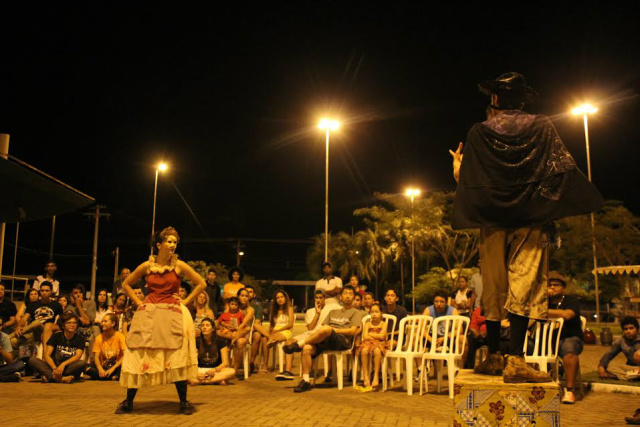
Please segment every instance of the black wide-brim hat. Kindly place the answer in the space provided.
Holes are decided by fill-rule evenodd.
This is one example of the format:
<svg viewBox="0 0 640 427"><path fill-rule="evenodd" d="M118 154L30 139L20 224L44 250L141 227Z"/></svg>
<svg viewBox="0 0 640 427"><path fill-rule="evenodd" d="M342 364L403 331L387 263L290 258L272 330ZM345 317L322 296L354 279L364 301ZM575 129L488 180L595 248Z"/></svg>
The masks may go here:
<svg viewBox="0 0 640 427"><path fill-rule="evenodd" d="M242 281L244 277L244 271L239 267L234 267L230 269L228 273L228 277L229 281L230 281L234 280L232 278L234 272L238 272L240 275L239 281Z"/></svg>
<svg viewBox="0 0 640 427"><path fill-rule="evenodd" d="M539 95L536 91L527 85L524 77L522 74L515 72L508 72L498 77L497 79L484 81L478 84L480 92L488 96L492 94L500 95L501 94L511 94L521 96L523 102L527 103L533 101Z"/></svg>

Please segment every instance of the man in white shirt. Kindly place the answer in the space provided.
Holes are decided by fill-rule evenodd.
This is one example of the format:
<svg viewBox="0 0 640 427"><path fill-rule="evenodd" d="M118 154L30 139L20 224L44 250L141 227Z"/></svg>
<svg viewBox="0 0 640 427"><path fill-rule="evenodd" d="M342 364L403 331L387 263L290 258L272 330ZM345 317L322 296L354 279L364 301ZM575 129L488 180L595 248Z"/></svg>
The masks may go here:
<svg viewBox="0 0 640 427"><path fill-rule="evenodd" d="M330 262L324 262L322 265L322 272L324 277L316 282L315 289L324 291L325 297L325 305L331 310L341 308L340 295L343 285L341 278L333 275L332 266Z"/></svg>
<svg viewBox="0 0 640 427"><path fill-rule="evenodd" d="M41 283L46 281L52 284L52 296L58 296L59 294L60 283L54 277L57 267L56 263L52 261L48 261L45 266L45 274L37 276L33 284L33 289L39 290Z"/></svg>

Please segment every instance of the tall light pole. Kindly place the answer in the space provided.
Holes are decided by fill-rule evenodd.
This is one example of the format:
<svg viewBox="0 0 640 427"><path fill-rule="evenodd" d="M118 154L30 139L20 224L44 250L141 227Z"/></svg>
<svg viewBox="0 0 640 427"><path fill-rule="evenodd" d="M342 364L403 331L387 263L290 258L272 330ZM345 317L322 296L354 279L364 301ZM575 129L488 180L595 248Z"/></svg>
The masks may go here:
<svg viewBox="0 0 640 427"><path fill-rule="evenodd" d="M586 148L588 171L588 178L589 182L592 182L589 139L588 128L588 115L596 113L599 109L587 103L573 109L572 112L575 115L583 115ZM596 323L600 323L600 315L599 290L598 275L595 271L598 267L597 262L595 228L595 217L593 211L590 215L591 230L592 238L592 248L594 271L596 309Z"/></svg>
<svg viewBox="0 0 640 427"><path fill-rule="evenodd" d="M414 198L420 196L421 192L419 189L410 188L406 190L405 195L410 198L411 202L412 233L411 246L412 273L412 311L414 315L415 313L415 253L415 229L414 206Z"/></svg>
<svg viewBox="0 0 640 427"><path fill-rule="evenodd" d="M328 229L329 207L329 152L330 132L338 129L340 125L338 121L329 119L323 118L318 125L319 129L326 131L326 148L325 171L325 234L324 261L328 263Z"/></svg>
<svg viewBox="0 0 640 427"><path fill-rule="evenodd" d="M153 205L152 223L151 238L152 241L155 233L155 224L156 210L157 194L158 180L159 172L165 172L168 168L168 164L161 162L156 165L155 174L154 196ZM153 243L151 247L151 252L153 252Z"/></svg>

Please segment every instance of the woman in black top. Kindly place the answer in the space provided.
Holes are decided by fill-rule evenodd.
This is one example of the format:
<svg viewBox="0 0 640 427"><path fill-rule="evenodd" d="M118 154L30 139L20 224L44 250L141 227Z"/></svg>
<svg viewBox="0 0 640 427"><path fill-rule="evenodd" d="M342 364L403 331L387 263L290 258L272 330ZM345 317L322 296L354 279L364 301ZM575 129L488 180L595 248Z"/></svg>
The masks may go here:
<svg viewBox="0 0 640 427"><path fill-rule="evenodd" d="M198 351L198 379L190 382L191 385L205 384L221 384L226 385L225 381L235 376L235 370L229 367L230 352L228 346L228 341L223 338L219 337L216 333L215 323L209 318L204 318L201 323L201 335L196 338L196 344Z"/></svg>

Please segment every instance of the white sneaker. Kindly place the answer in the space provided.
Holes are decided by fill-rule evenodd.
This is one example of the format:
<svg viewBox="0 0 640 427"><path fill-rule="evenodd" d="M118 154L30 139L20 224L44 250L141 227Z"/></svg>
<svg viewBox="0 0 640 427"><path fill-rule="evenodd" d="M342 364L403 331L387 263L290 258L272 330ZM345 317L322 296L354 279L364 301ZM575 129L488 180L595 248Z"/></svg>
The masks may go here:
<svg viewBox="0 0 640 427"><path fill-rule="evenodd" d="M574 392L572 391L570 391L565 388L564 393L562 400L562 403L565 404L574 404L576 400L575 397Z"/></svg>

